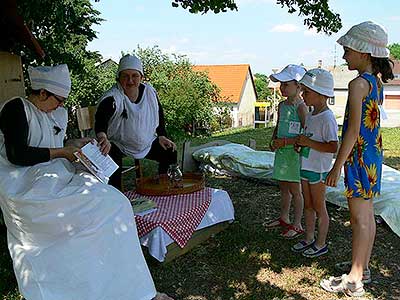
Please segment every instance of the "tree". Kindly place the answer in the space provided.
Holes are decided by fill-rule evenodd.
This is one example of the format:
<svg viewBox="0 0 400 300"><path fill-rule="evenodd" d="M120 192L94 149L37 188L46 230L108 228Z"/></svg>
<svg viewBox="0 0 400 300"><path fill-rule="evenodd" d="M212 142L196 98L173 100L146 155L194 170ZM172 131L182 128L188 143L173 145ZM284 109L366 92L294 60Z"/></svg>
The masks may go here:
<svg viewBox="0 0 400 300"><path fill-rule="evenodd" d="M43 62L37 62L33 53L25 48L15 49L17 54L19 50L25 51L24 62L30 65L41 63L48 65L62 63L68 64L70 70L76 73L80 73L84 72L88 62L98 61L101 57L97 52L93 52L86 50L88 42L96 38L96 33L92 28L92 24L99 24L103 20L98 17L100 13L93 9L89 0L61 0L57 1L49 0L20 0L18 3L18 9L30 29L45 50L46 56Z"/></svg>
<svg viewBox="0 0 400 300"><path fill-rule="evenodd" d="M315 28L318 32L322 31L329 35L337 32L342 26L339 14L331 12L328 3L329 0L276 0L276 3L281 5L283 7L287 7L289 13L298 13L298 15L306 17L304 20L304 24L310 28ZM216 13L225 12L228 10L239 10L234 0L204 0L200 1L186 0L173 0L171 4L174 8L180 6L185 9L188 9L190 13L200 13L204 14L210 11ZM97 2L101 0L94 0Z"/></svg>
<svg viewBox="0 0 400 300"><path fill-rule="evenodd" d="M328 0L278 0L275 2L283 7L287 7L289 13L296 13L300 16L305 16L304 23L308 28L315 28L318 32L322 31L329 35L339 30L342 26L339 14L332 12L329 7ZM237 10L238 8L234 0L223 0L219 1L211 0L196 1L190 0L173 0L172 5L174 7L178 7L179 5L185 9L189 9L189 12L194 13L207 13L209 10L215 13L224 12L228 10Z"/></svg>
<svg viewBox="0 0 400 300"><path fill-rule="evenodd" d="M391 57L397 60L400 60L400 44L396 43L392 44L387 47L389 48Z"/></svg>
<svg viewBox="0 0 400 300"><path fill-rule="evenodd" d="M46 55L43 60L38 60L31 50L20 44L11 50L16 53L24 52L22 57L24 66L49 65L64 63L68 65L71 74L72 90L65 106L69 109L69 118L68 135L72 137L79 135L76 124L75 109L79 106L85 106L93 104L110 85L115 77L115 73L106 72L97 68L101 58L100 54L86 49L89 42L96 38L96 33L92 28L92 24L100 24L99 12L94 10L89 0L61 0L57 1L49 0L18 0L18 11L45 51ZM25 69L25 79L29 78Z"/></svg>
<svg viewBox="0 0 400 300"><path fill-rule="evenodd" d="M257 94L257 101L267 101L272 95L270 90L268 86L269 82L269 80L268 76L264 74L256 73L254 76L254 81Z"/></svg>
<svg viewBox="0 0 400 300"><path fill-rule="evenodd" d="M206 131L210 131L210 125L214 119L213 108L213 99L217 98L218 92L217 87L210 82L207 74L194 71L192 65L185 56L177 55L166 55L156 46L152 48L142 48L138 47L134 52L142 61L144 68L145 78L157 91L164 110L166 123L168 132L175 139L181 139L185 134L194 133L200 128Z"/></svg>

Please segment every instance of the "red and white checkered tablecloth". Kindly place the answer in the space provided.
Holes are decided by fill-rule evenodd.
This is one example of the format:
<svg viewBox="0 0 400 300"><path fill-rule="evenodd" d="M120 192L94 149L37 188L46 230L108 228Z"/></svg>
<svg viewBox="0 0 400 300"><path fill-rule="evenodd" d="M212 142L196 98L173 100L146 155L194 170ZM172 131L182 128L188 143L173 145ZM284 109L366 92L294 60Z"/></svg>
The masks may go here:
<svg viewBox="0 0 400 300"><path fill-rule="evenodd" d="M205 189L189 194L185 194L165 196L144 196L151 199L157 204L157 210L149 214L142 216L135 215L139 238L140 237L144 236L158 226L164 229L179 246L183 248L189 240L203 218L211 202L212 194L212 188L205 188ZM124 194L131 200L142 196L134 191L129 191Z"/></svg>

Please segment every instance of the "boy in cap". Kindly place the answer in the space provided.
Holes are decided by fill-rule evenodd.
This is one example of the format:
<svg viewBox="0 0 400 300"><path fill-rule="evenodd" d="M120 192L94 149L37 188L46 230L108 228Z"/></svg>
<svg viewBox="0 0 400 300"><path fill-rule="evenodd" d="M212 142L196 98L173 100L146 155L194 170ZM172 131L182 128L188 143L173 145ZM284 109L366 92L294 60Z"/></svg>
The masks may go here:
<svg viewBox="0 0 400 300"><path fill-rule="evenodd" d="M296 138L296 144L301 147L301 172L300 172L304 202L304 210L306 230L305 231L305 238L292 247L293 252L302 252L303 256L313 258L320 256L328 252L328 247L326 243L326 239L329 227L329 218L325 201L325 179L331 167L333 156L337 149L338 145L338 128L334 114L327 105L327 99L334 96L334 83L332 74L323 69L318 68L307 71L300 81L303 91L303 97L307 106L313 106L313 111L307 114L304 127L304 133ZM315 241L315 232L316 218L318 218L318 235Z"/></svg>

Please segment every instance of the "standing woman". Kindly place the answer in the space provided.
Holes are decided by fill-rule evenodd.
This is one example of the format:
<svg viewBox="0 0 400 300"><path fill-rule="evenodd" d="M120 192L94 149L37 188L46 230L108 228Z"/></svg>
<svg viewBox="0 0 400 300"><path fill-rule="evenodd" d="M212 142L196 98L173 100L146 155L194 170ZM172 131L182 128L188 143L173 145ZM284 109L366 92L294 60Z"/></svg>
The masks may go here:
<svg viewBox="0 0 400 300"><path fill-rule="evenodd" d="M360 74L349 83L349 94L344 119L342 141L335 163L327 177L326 182L327 186L337 186L341 170L344 165L345 196L347 197L350 212L352 229L352 260L349 266L349 273L338 277L332 277L328 280L322 280L321 285L325 290L336 293L342 292L350 296L362 296L365 292L362 284L371 281L370 272L368 267L376 232L373 203L373 198L380 195L383 151L382 153L382 137L380 127L380 106L383 100L383 82L394 78L392 70L393 64L389 58L389 52L387 48L388 38L386 30L380 25L371 21L367 21L354 26L343 36L337 42L344 47L343 59L346 60L349 70L357 70Z"/></svg>

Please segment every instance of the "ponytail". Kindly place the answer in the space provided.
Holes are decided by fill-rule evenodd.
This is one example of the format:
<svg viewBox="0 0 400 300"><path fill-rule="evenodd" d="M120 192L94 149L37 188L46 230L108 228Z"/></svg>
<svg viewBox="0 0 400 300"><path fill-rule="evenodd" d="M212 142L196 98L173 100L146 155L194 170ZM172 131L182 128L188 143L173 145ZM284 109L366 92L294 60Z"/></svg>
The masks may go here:
<svg viewBox="0 0 400 300"><path fill-rule="evenodd" d="M371 61L372 65L373 73L376 77L379 73L381 74L381 78L384 83L387 83L388 80L392 80L394 79L393 70L394 63L391 59L387 58L383 58L371 57Z"/></svg>

